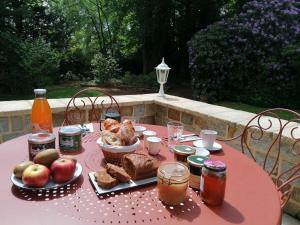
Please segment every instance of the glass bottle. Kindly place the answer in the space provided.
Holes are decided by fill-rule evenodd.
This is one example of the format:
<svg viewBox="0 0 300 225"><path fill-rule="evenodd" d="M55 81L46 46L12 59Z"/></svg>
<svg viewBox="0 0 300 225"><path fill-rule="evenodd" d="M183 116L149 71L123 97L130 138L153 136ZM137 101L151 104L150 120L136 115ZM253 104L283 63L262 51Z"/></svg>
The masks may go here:
<svg viewBox="0 0 300 225"><path fill-rule="evenodd" d="M48 102L46 98L46 89L34 89L35 97L34 102L32 107L31 118L31 127L32 133L45 132L53 133L52 116L52 112Z"/></svg>

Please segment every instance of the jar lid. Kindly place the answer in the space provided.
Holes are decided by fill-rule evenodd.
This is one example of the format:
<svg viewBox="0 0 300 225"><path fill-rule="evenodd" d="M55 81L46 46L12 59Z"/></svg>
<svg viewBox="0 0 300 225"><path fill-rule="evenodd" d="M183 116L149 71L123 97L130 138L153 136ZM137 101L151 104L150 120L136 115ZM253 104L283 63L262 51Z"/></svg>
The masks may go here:
<svg viewBox="0 0 300 225"><path fill-rule="evenodd" d="M180 183L184 182L189 179L190 174L189 170L186 166L181 163L175 162L168 162L170 163L165 163L161 165L158 169L159 176L158 174L158 176L169 183Z"/></svg>
<svg viewBox="0 0 300 225"><path fill-rule="evenodd" d="M77 126L64 126L66 127L61 127L59 131L60 134L72 135L76 135L81 134L82 130Z"/></svg>
<svg viewBox="0 0 300 225"><path fill-rule="evenodd" d="M53 142L51 141L55 140L55 135L51 133L34 133L29 136L28 141L29 143L38 144L43 144Z"/></svg>
<svg viewBox="0 0 300 225"><path fill-rule="evenodd" d="M190 155L195 153L195 149L193 147L185 145L177 145L173 147L173 151L178 154L183 155Z"/></svg>
<svg viewBox="0 0 300 225"><path fill-rule="evenodd" d="M208 160L210 158L206 157L205 157L197 155L191 155L193 156L188 156L187 159L188 163L191 165L198 167L202 167L204 163L204 161Z"/></svg>
<svg viewBox="0 0 300 225"><path fill-rule="evenodd" d="M119 118L120 116L121 115L117 112L106 112L105 115L106 118L110 118L114 119L115 118Z"/></svg>
<svg viewBox="0 0 300 225"><path fill-rule="evenodd" d="M226 164L224 162L217 160L206 160L204 163L204 167L211 170L219 172L226 170Z"/></svg>

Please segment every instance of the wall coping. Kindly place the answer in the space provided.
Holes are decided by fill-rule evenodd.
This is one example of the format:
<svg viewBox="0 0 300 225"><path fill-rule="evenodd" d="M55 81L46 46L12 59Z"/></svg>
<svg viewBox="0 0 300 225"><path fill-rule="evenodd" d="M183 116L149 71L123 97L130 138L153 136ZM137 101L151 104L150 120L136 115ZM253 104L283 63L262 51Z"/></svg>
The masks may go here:
<svg viewBox="0 0 300 225"><path fill-rule="evenodd" d="M256 114L215 105L180 97L171 95L166 95L166 97L160 97L155 93L151 94L127 95L114 96L120 106L127 106L141 104L154 104L178 110L182 112L196 116L205 116L218 119L229 123L233 123L237 125L245 126ZM0 101L0 117L7 116L12 116L26 114L30 114L33 100L20 100L16 101ZM48 99L51 108L53 112L59 112L63 111L71 98L62 98L60 99ZM267 131L271 132L278 133L279 127L278 119L270 117L263 117L261 121L263 126L268 127L270 120L273 124L272 128ZM283 132L283 136L291 139L291 129L288 128L295 127L295 123L291 123ZM294 137L300 137L300 129L296 129L294 132ZM98 99L107 99L107 97L101 97ZM95 97L91 97L93 100Z"/></svg>

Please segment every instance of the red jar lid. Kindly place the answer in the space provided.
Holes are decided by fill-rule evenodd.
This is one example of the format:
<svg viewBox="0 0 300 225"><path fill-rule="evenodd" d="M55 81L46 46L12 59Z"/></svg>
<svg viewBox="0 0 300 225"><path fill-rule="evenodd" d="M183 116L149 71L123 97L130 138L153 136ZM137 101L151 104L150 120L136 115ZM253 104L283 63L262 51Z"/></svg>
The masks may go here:
<svg viewBox="0 0 300 225"><path fill-rule="evenodd" d="M226 164L224 162L217 160L206 160L204 163L204 167L211 170L218 172L225 171L226 169Z"/></svg>

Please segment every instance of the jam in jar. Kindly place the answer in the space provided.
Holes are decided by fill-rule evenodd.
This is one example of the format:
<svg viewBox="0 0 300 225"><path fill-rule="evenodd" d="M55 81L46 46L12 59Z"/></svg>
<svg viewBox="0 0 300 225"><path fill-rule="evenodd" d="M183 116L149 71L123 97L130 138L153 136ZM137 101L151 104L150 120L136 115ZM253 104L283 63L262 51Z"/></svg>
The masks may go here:
<svg viewBox="0 0 300 225"><path fill-rule="evenodd" d="M215 160L206 160L202 169L202 172L200 184L200 191L201 197L203 201L204 202L209 205L213 205L215 206L220 205L223 203L225 191L226 181L226 166L224 162Z"/></svg>
<svg viewBox="0 0 300 225"><path fill-rule="evenodd" d="M157 176L157 183L159 198L164 204L169 205L178 205L184 201L186 197L186 191L188 187L188 183L190 175L189 169L184 165L180 163L176 162L168 162L170 163L165 163L161 165L158 169Z"/></svg>

